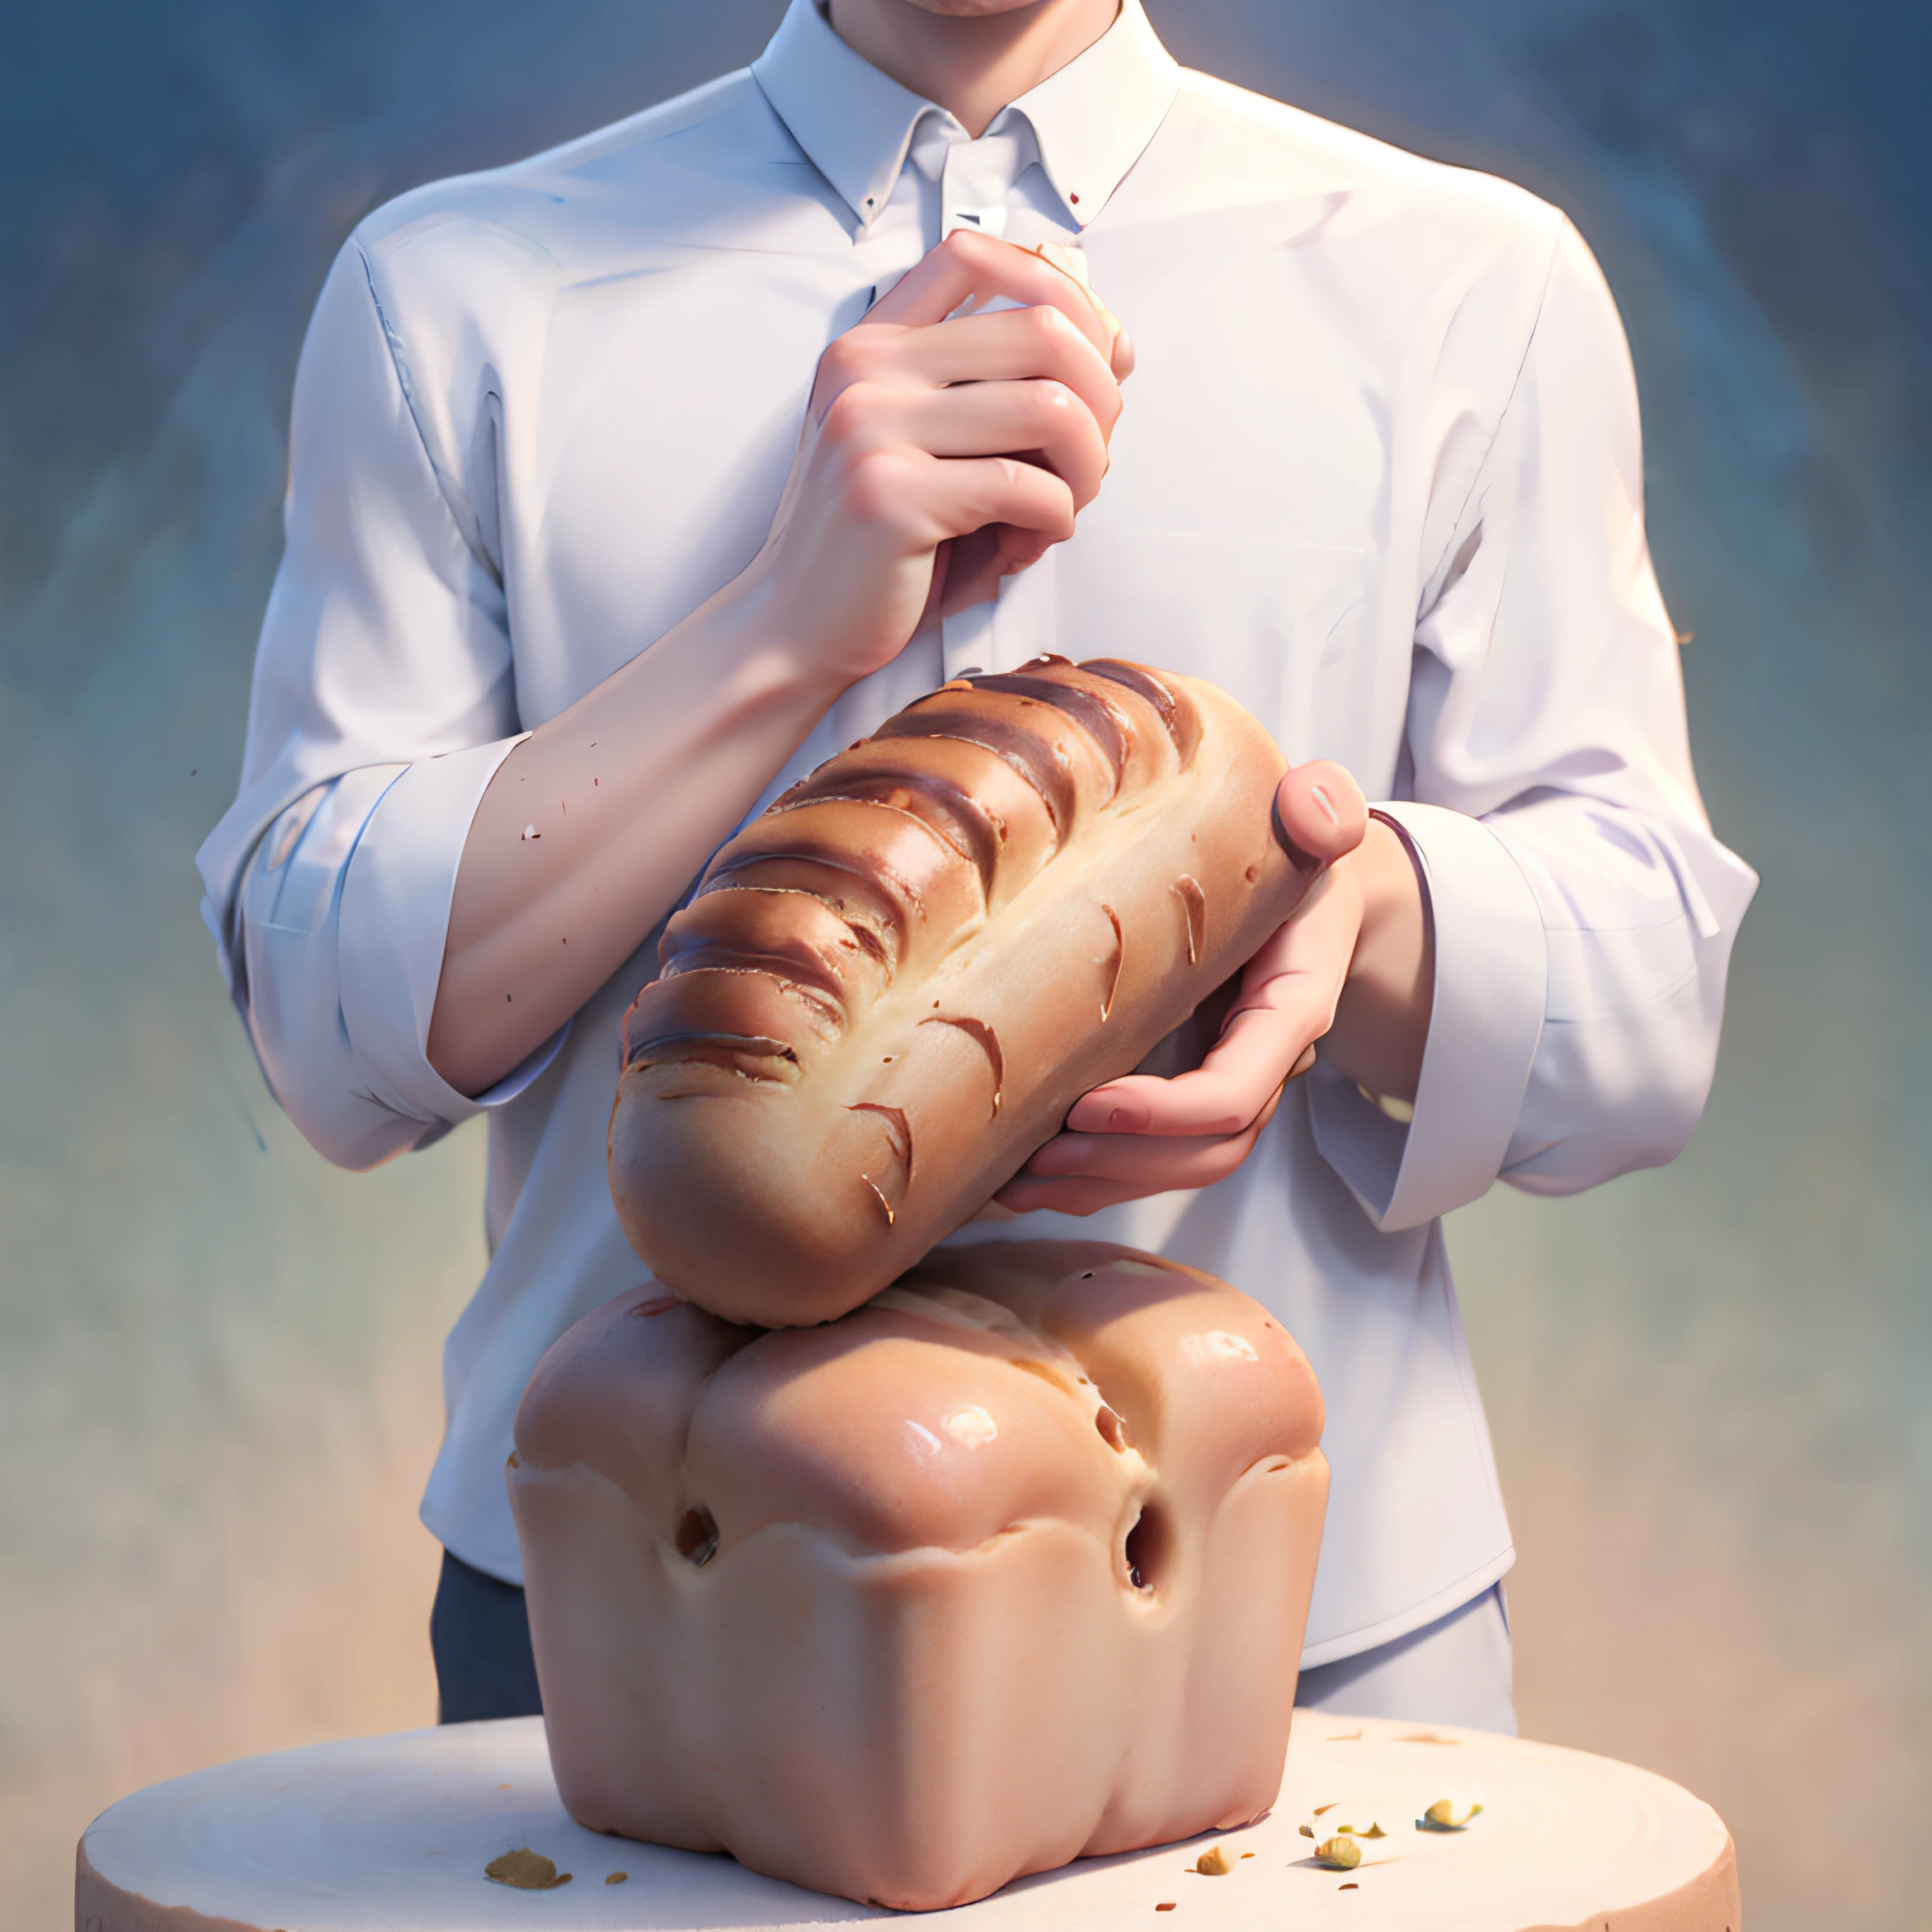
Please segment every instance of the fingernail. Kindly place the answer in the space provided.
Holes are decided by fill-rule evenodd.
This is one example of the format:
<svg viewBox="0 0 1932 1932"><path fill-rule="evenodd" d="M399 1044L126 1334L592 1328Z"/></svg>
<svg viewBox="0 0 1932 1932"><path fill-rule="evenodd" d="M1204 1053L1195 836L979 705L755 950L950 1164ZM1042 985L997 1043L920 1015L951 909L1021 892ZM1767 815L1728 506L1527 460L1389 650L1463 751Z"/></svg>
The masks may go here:
<svg viewBox="0 0 1932 1932"><path fill-rule="evenodd" d="M1339 827L1339 815L1326 790L1319 785L1311 787L1311 796L1333 827Z"/></svg>
<svg viewBox="0 0 1932 1932"><path fill-rule="evenodd" d="M1322 861L1306 851L1289 835L1281 816L1279 796L1278 793L1271 804L1270 812L1271 827L1275 839L1297 869L1306 877L1322 869Z"/></svg>

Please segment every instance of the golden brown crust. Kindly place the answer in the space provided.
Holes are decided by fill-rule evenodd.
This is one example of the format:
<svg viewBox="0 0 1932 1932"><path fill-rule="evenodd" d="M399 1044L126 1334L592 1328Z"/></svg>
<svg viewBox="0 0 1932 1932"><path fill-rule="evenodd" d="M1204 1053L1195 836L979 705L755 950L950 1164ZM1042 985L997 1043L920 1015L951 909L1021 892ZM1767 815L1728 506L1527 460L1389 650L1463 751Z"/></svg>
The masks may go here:
<svg viewBox="0 0 1932 1932"><path fill-rule="evenodd" d="M720 1316L769 1326L824 1321L868 1298L980 1209L1058 1128L1081 1092L1131 1070L1292 912L1308 881L1272 831L1271 795L1284 766L1265 731L1222 692L1181 676L1124 663L1041 659L1012 674L952 681L888 719L875 736L825 763L723 848L662 942L662 971L631 1009L609 1146L613 1196L629 1237L660 1280Z"/></svg>

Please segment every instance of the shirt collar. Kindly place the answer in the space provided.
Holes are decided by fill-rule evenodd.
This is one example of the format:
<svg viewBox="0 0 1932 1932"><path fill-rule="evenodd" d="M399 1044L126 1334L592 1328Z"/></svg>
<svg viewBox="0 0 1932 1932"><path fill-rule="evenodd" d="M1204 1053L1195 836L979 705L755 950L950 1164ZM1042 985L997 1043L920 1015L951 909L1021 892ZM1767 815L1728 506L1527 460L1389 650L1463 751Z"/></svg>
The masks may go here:
<svg viewBox="0 0 1932 1932"><path fill-rule="evenodd" d="M883 211L902 168L915 128L922 114L942 111L869 64L836 35L815 0L793 0L775 36L751 69L766 98L803 150L865 225ZM1179 91L1179 66L1161 44L1138 0L1122 0L1118 18L1100 40L1010 106L1025 115L1034 130L1043 169L1073 222L1082 229L1094 219L1150 141Z"/></svg>

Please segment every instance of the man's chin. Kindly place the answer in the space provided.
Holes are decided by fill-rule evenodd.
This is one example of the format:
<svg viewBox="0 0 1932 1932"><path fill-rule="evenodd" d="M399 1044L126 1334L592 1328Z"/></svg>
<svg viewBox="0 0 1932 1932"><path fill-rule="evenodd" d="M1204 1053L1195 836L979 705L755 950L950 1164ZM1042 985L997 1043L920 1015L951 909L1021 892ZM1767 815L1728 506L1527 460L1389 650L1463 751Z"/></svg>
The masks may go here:
<svg viewBox="0 0 1932 1932"><path fill-rule="evenodd" d="M968 18L992 16L1028 9L1039 3L1039 0L906 0L907 3L931 14L953 18Z"/></svg>

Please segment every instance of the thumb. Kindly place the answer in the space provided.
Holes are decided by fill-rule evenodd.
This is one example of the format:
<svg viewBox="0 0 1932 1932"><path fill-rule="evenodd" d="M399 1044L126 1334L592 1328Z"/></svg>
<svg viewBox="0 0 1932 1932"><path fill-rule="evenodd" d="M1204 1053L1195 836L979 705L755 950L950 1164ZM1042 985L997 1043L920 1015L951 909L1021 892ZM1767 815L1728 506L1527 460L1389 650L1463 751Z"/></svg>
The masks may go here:
<svg viewBox="0 0 1932 1932"><path fill-rule="evenodd" d="M1365 834L1368 814L1366 802L1358 785L1345 767L1329 761L1315 761L1292 769L1281 779L1275 794L1275 808L1278 834L1297 861L1311 861L1308 869L1331 863L1357 848Z"/></svg>

